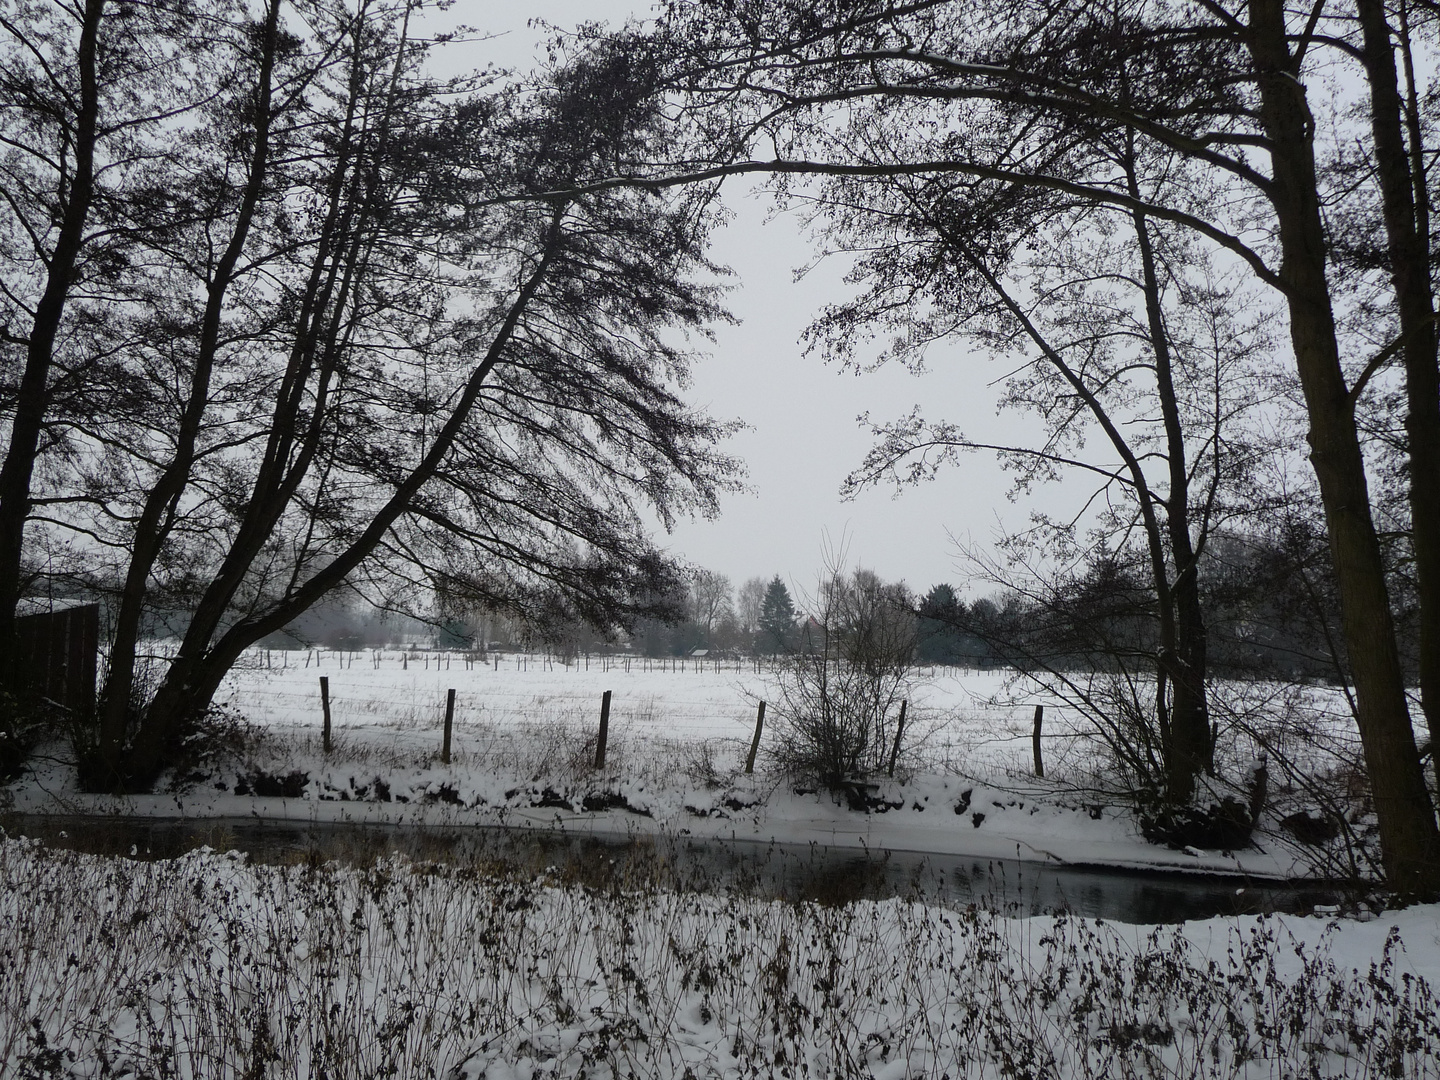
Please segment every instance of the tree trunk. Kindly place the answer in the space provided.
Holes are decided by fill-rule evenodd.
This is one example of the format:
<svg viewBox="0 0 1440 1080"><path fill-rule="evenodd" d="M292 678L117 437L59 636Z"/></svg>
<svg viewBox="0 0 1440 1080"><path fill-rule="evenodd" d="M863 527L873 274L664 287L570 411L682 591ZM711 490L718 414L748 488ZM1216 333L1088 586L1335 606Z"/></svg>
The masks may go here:
<svg viewBox="0 0 1440 1080"><path fill-rule="evenodd" d="M1419 600L1420 696L1433 748L1440 745L1440 369L1437 365L1434 299L1429 273L1428 241L1418 228L1412 160L1417 160L1422 147L1414 147L1408 156L1402 132L1402 108L1390 29L1381 0L1357 0L1363 35L1363 55L1370 92L1372 137L1402 337L1408 408L1407 420L1412 547Z"/></svg>
<svg viewBox="0 0 1440 1080"><path fill-rule="evenodd" d="M31 484L48 400L48 381L54 345L70 291L94 191L94 155L99 108L99 96L96 69L97 45L105 0L86 0L82 14L77 60L80 83L80 99L74 127L74 162L68 190L62 193L64 212L55 245L48 261L46 286L38 303L27 343L26 360L16 398L9 444L0 475L0 688L14 688L17 673L13 668L16 607L20 598L24 530L30 511Z"/></svg>
<svg viewBox="0 0 1440 1080"><path fill-rule="evenodd" d="M131 771L123 764L125 742L134 709L135 667L140 630L148 593L150 576L173 526L182 494L190 482L197 442L210 397L211 378L216 360L227 292L233 282L266 180L271 123L272 72L279 43L278 23L280 0L269 0L252 113L253 138L244 193L226 247L217 262L209 283L186 404L179 425L174 453L149 492L135 528L125 582L117 606L108 673L101 701L98 738L94 761L83 766L83 782L92 789L129 788Z"/></svg>
<svg viewBox="0 0 1440 1080"><path fill-rule="evenodd" d="M279 630L341 584L368 557L425 484L430 481L450 451L489 376L507 348L527 307L552 265L562 241L565 206L554 208L538 260L519 288L485 354L469 376L455 406L424 455L353 542L295 590L269 608L236 623L200 655L179 657L170 665L117 774L128 790L146 790L165 766L172 736L206 709L223 679L244 650L268 634Z"/></svg>
<svg viewBox="0 0 1440 1080"><path fill-rule="evenodd" d="M1156 507L1158 501L1150 488L1140 461L1091 387L1054 348L997 277L961 237L950 234L949 241L974 268L1085 405L1120 457L1130 478L1140 512L1155 593L1159 643L1156 670L1155 716L1159 731L1166 801L1176 806L1187 803L1194 793L1194 782L1208 755L1194 744L1192 731L1181 737L1189 739L1182 754L1177 754L1170 701L1172 675L1178 668L1176 610L1168 576L1165 544ZM1193 716L1193 689L1177 690ZM1208 746L1208 725L1204 740Z"/></svg>
<svg viewBox="0 0 1440 1080"><path fill-rule="evenodd" d="M1271 198L1276 212L1281 253L1280 277L1288 300L1292 344L1310 424L1310 459L1318 478L1341 600L1342 619L1356 692L1358 723L1376 806L1385 871L1391 888L1408 895L1440 895L1440 836L1415 745L1377 536L1371 515L1368 489L1351 400L1342 372L1326 273L1326 240L1321 220L1313 150L1314 123L1286 36L1284 0L1251 0L1248 44L1258 75L1262 118L1269 138L1273 175Z"/></svg>
<svg viewBox="0 0 1440 1080"><path fill-rule="evenodd" d="M1160 285L1148 224L1143 214L1132 214L1140 251L1148 326L1155 360L1157 396L1166 437L1169 494L1165 501L1167 538L1176 576L1172 586L1162 580L1155 582L1162 602L1172 605L1174 629L1171 648L1162 652L1161 661L1172 685L1169 722L1171 741L1167 763L1171 802L1181 802L1192 796L1195 778L1212 765L1212 746L1206 686L1206 631L1198 584L1198 557L1190 534L1189 475L1183 430L1173 378L1172 356L1163 316ZM1132 162L1127 162L1132 196L1140 197Z"/></svg>
<svg viewBox="0 0 1440 1080"><path fill-rule="evenodd" d="M326 191L326 211L295 321L286 371L270 417L266 447L241 518L224 560L196 606L178 652L177 661L197 663L209 649L247 575L308 474L322 441L332 383L345 343L345 316L359 270L375 240L374 219L388 208L377 206L380 164L395 100L394 83L381 115L381 145L368 163L361 160L359 146L368 131L357 132L357 113L369 111L363 90L365 74L356 40L345 115L335 147L335 167ZM311 417L305 422L301 412L308 407Z"/></svg>

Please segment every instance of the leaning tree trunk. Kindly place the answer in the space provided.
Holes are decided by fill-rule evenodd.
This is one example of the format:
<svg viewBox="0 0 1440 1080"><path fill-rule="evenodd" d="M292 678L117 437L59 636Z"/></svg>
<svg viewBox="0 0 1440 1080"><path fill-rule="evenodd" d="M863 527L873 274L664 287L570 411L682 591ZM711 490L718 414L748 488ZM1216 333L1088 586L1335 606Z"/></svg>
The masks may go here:
<svg viewBox="0 0 1440 1080"><path fill-rule="evenodd" d="M1440 369L1437 364L1434 298L1431 284L1427 240L1418 227L1412 162L1421 149L1408 156L1402 131L1402 108L1390 29L1381 0L1357 0L1363 35L1363 57L1370 91L1372 139L1403 343L1401 347L1406 375L1411 534L1419 603L1419 668L1422 709L1428 725L1432 750L1440 746Z"/></svg>
<svg viewBox="0 0 1440 1080"><path fill-rule="evenodd" d="M1326 273L1326 239L1321 220L1313 150L1314 123L1287 39L1283 0L1251 0L1248 44L1258 75L1262 118L1269 140L1273 174L1272 201L1276 212L1281 253L1280 279L1288 301L1292 344L1309 420L1310 459L1318 479L1341 601L1342 621L1355 689L1358 723L1376 806L1384 867L1390 886L1409 895L1440 895L1440 835L1415 744L1377 534L1370 511L1369 495L1351 398L1341 367Z"/></svg>
<svg viewBox="0 0 1440 1080"><path fill-rule="evenodd" d="M410 508L417 494L435 476L467 422L492 371L500 363L536 291L548 275L562 244L565 203L551 210L550 224L534 265L523 279L483 358L470 373L451 413L419 460L351 544L286 597L232 625L199 655L178 657L167 670L125 758L123 774L127 787L146 790L165 765L171 736L209 707L217 688L243 651L265 636L279 630L338 587L369 557L395 522Z"/></svg>
<svg viewBox="0 0 1440 1080"><path fill-rule="evenodd" d="M335 146L336 160L325 194L326 210L316 237L309 270L291 329L292 344L268 425L266 445L244 509L222 563L196 605L174 661L182 685L195 680L191 668L204 663L239 590L308 475L317 455L329 420L332 384L346 346L346 318L356 286L379 235L375 220L391 210L378 195L390 121L398 96L395 91L403 48L398 50L395 68L379 120L379 146L367 158L360 150L370 132L365 128L364 69L358 54L352 59L351 90ZM199 696L207 705L214 687Z"/></svg>

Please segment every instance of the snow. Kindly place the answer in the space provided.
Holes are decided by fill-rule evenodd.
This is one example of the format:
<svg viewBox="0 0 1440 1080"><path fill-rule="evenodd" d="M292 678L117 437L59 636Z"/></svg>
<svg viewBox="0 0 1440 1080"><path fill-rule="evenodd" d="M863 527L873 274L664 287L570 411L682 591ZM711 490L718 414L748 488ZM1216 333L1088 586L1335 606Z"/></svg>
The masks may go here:
<svg viewBox="0 0 1440 1080"><path fill-rule="evenodd" d="M205 849L172 860L101 859L0 836L0 951L0 1075L194 1076L429 1075L455 1080L546 1077L961 1076L1440 1076L1440 905L1211 919L1154 927L1066 916L1007 917L974 905L957 908L890 900L827 905L766 901L704 886L674 891L524 872L490 876L463 865L269 866ZM1069 793L1087 764L1060 703L1018 692L999 673L927 671L910 700L916 730L926 737L865 813L783 782L761 761L754 776L742 773L758 702L774 692L765 672L748 663L577 665L515 655L469 667L461 656L254 654L229 679L219 699L248 725L242 750L207 762L171 791L122 799L81 794L61 754L51 754L7 791L15 812L531 828L579 836L717 837L1078 865L1243 872L1256 880L1306 871L1300 852L1269 833L1250 851L1173 851L1144 843L1129 813ZM1045 703L1047 781L1029 775L1031 714ZM613 691L607 767L592 769L600 698ZM294 775L292 797L236 794L237 783ZM445 696L458 691L450 765L439 761ZM329 679L334 748L323 753L319 675ZM586 813L587 794L619 805Z"/></svg>
<svg viewBox="0 0 1440 1080"><path fill-rule="evenodd" d="M1440 906L1414 907L1362 921L1280 916L1214 919L1167 927L1131 926L1064 917L1005 918L976 907L955 911L892 900L828 907L697 893L610 890L389 861L364 869L258 866L207 850L162 862L104 859L0 840L0 929L11 946L0 955L0 1072L59 1076L441 1076L449 1078L838 1076L879 1077L1117 1076L1440 1076L1440 1025L1433 989L1440 978Z"/></svg>
<svg viewBox="0 0 1440 1080"><path fill-rule="evenodd" d="M15 811L117 813L196 817L266 817L318 821L484 824L605 835L667 834L1055 863L1237 873L1260 879L1305 875L1305 852L1276 835L1245 851L1175 851L1145 843L1129 813L1070 794L1066 781L1085 764L1084 749L1061 702L1009 686L1004 673L922 668L909 706L909 728L921 741L906 751L898 777L873 791L884 812L858 813L823 793L798 792L767 770L763 750L754 776L742 773L760 699L775 700L771 676L754 662L593 658L569 664L539 656L504 655L469 664L463 654L288 652L255 650L233 672L216 700L255 726L248 762L206 766L214 774L181 791L123 799L81 794L63 763L41 768L11 788ZM305 778L296 799L235 794L236 779L249 770ZM1030 776L1033 705L1047 705L1044 744L1048 780ZM606 770L592 770L601 695L613 691ZM446 690L457 690L451 764L440 763ZM328 756L321 749L320 676L328 679L334 747ZM580 810L586 794L622 798L629 809ZM390 799L377 801L377 776Z"/></svg>

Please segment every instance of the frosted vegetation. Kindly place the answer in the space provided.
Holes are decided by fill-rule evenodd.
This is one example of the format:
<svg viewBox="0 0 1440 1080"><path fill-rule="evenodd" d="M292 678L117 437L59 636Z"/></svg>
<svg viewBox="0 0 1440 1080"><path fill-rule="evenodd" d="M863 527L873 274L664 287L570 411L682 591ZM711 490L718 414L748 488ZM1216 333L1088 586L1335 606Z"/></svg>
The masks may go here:
<svg viewBox="0 0 1440 1080"><path fill-rule="evenodd" d="M1414 971L1435 968L1434 909L1396 913L1397 926L1269 917L1145 929L1061 917L1011 920L980 910L949 911L896 901L827 907L665 891L491 875L480 869L384 862L364 870L322 865L267 867L208 852L156 863L82 856L6 839L0 852L0 1072L17 1076L330 1077L841 1077L1112 1077L1440 1076L1440 1025L1432 985Z"/></svg>
<svg viewBox="0 0 1440 1080"><path fill-rule="evenodd" d="M1218 919L1166 927L1129 926L1060 915L1023 919L897 900L830 905L759 901L695 879L677 893L660 866L632 859L623 874L523 869L497 863L262 866L206 850L171 861L106 860L3 839L0 861L0 1074L24 1077L441 1077L456 1080L568 1077L1440 1077L1437 908L1416 907L1367 922L1283 916ZM290 813L444 810L452 823L504 820L547 792L580 808L586 793L619 793L651 828L701 827L698 809L782 834L817 812L981 844L1029 829L1071 858L1087 843L1155 853L1125 817L1062 803L1103 799L1103 761L1060 701L999 674L920 668L906 687L913 725L881 797L906 796L899 810L855 814L822 792L799 798L763 747L753 778L742 773L757 701L773 691L765 663L492 657L391 652L249 654L222 691L231 738L212 737L151 812L232 813L281 800L241 800L239 780L296 778ZM82 802L60 761L14 786L17 797ZM1052 711L1045 730L1046 781L1031 776L1030 707L1042 699ZM614 691L606 769L593 768L600 690ZM439 760L446 689L458 688L450 763ZM1317 690L1291 712L1345 730ZM323 749L319 676L330 685L333 747ZM1311 796L1280 776L1275 798L1300 803ZM1342 860L1344 837L1312 858ZM1330 755L1331 769L1344 740L1315 739ZM1282 843L1272 812L1262 844ZM1307 754L1299 730L1290 732L1295 757ZM1279 717L1275 696L1254 710ZM964 794L963 817L945 806Z"/></svg>

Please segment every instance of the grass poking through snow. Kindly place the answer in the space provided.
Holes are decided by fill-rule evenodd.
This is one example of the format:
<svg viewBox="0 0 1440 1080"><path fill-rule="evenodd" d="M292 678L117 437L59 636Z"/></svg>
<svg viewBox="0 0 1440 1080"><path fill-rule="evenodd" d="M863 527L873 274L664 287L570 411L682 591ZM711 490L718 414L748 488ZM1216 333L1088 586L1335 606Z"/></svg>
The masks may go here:
<svg viewBox="0 0 1440 1080"><path fill-rule="evenodd" d="M48 850L27 841L0 840L0 1074L23 1077L525 1077L1139 1077L1440 1076L1440 1024L1432 987L1412 971L1397 933L1358 971L1317 920L1253 918L1147 930L1069 918L1011 920L977 909L954 911L894 901L825 906L488 875L480 869L386 861L362 870L323 865L267 867L207 852L150 863Z"/></svg>

